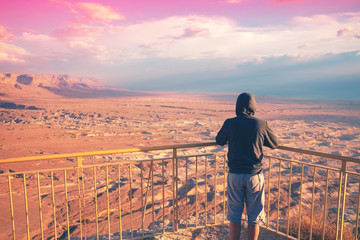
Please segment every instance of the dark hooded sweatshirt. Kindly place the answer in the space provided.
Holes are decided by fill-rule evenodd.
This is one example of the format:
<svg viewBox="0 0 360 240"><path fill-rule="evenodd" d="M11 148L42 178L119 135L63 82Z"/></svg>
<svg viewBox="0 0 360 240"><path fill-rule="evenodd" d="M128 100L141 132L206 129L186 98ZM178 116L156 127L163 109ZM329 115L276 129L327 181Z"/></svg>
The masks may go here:
<svg viewBox="0 0 360 240"><path fill-rule="evenodd" d="M228 165L230 173L245 174L257 174L262 171L263 145L273 149L275 149L278 145L276 137L268 126L267 122L254 117L256 109L256 102L254 96L249 93L243 93L238 96L236 104L236 118L227 119L218 133L216 137L216 142L220 145L228 144Z"/></svg>

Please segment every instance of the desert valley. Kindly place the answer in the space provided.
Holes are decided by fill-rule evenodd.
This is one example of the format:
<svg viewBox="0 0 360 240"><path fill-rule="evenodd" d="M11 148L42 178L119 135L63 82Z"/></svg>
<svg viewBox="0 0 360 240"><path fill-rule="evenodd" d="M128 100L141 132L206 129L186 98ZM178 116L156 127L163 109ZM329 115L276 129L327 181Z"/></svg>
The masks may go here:
<svg viewBox="0 0 360 240"><path fill-rule="evenodd" d="M1 163L3 159L13 158L146 147L193 143L212 142L225 119L235 116L234 107L237 94L190 94L154 92L139 92L108 88L103 84L91 79L70 77L66 75L1 73L0 77L0 197L2 204L0 211L5 213L0 218L0 239L12 239L11 216L9 209L8 173L13 175L13 193L14 201L19 204L23 203L23 179L13 174L42 170L42 200L46 238L52 239L54 230L52 223L52 201L49 173L46 169L77 165L74 159L58 161L52 160L17 163ZM278 98L257 96L258 110L257 117L267 120L281 141L280 145L360 159L360 101L311 100ZM103 156L86 160L84 164L96 164L149 159L161 159L171 156L171 152L160 151L111 156ZM280 158L306 162L336 168L341 167L341 162L279 150L272 151L267 149L266 154ZM107 198L111 206L123 201L123 231L130 229L129 196L124 194L124 200L120 200L116 196L116 191L112 191L109 198L104 194L98 196L98 202L106 205ZM75 194L68 197L75 200L64 205L64 191L56 197L58 215L59 235L66 233L66 215L64 211L67 204L75 213L78 208ZM281 191L287 192L289 163L283 163L284 177L278 181L275 171L271 180L272 208L276 208L278 188L276 184L281 184ZM330 217L336 216L338 173L334 170L330 173L329 188L329 202L328 213ZM347 189L346 206L357 206L359 192L359 176L349 175ZM306 166L304 181L304 217L311 201L313 169ZM292 206L295 214L299 195L300 167L294 165L294 176L291 196L294 200ZM324 200L325 170L319 169L317 173L319 184L315 189L315 198L318 204ZM31 238L40 239L38 223L39 219L38 209L31 209L30 222L37 226L30 227ZM345 210L346 224L353 232L356 220L356 207L350 207ZM37 196L36 173L28 173L29 198L34 197L34 205ZM16 230L19 237L26 239L26 220L17 220ZM71 232L74 236L79 236L78 215L74 214L67 220L74 223ZM205 153L205 149L179 149L178 156ZM106 213L101 213L103 217L99 219L100 235L106 235L107 227ZM148 162L140 167L134 165L133 175L139 177L143 171L149 170ZM286 193L279 211L285 220L288 209ZM76 182L71 176L76 174L69 169L69 194L72 187L77 191ZM212 146L206 148L206 152L226 152L226 147ZM349 163L347 167L356 173L360 173L359 163ZM25 215L23 206L15 210L15 216L19 219ZM157 228L173 226L170 218L166 221L158 224ZM134 204L142 199L140 191L134 191ZM152 185L151 189L157 193L161 191L162 184ZM150 216L146 222L146 228L152 229L154 225ZM154 173L160 183L161 163ZM209 190L214 188L214 176L209 176L209 185ZM166 212L170 217L172 202L168 199ZM180 177L179 188L184 187L185 172ZM189 209L194 210L193 198L188 196ZM90 216L87 224L95 226L95 218ZM223 174L214 173L219 177L219 184L223 185ZM116 189L116 175L109 180ZM95 200L89 198L86 206L93 206ZM95 236L97 231L87 229L89 236ZM54 171L58 179L63 179L63 173ZM119 238L120 230L116 229L111 233ZM223 189L219 185L218 196L221 200ZM99 179L104 175L104 168L99 169ZM276 162L272 170L277 171L280 163ZM157 211L156 220L161 222L161 214ZM111 166L108 171L117 172L116 167ZM106 189L99 187L98 192L106 193ZM160 199L158 203L152 205L161 209ZM139 187L140 181L136 180L132 184ZM151 178L144 172L144 181ZM90 188L95 181L89 177ZM93 216L95 210L88 210L88 214ZM139 211L132 217L141 218ZM170 190L171 181L169 186L164 186L165 191ZM168 167L172 169L172 162L168 160ZM88 169L84 174L89 174L94 169ZM103 204L99 212L106 211ZM121 169L124 173L129 174L129 170ZM188 194L194 195L195 187ZM201 187L200 194L207 191ZM198 174L205 174L203 168ZM205 197L201 195L200 200L204 201ZM194 171L190 175L195 178ZM113 213L115 218L120 216ZM125 189L129 187L125 182ZM268 171L263 172L268 176Z"/></svg>

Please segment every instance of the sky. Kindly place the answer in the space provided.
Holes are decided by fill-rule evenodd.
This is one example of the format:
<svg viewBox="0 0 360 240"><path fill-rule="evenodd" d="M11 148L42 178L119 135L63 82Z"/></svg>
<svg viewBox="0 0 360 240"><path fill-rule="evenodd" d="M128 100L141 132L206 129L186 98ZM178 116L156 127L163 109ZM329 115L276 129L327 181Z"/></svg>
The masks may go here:
<svg viewBox="0 0 360 240"><path fill-rule="evenodd" d="M31 0L0 0L0 72L68 74L79 77L94 77L110 86L142 91L171 91L197 93L238 93L246 91L259 96L267 96L320 99L360 100L360 0L181 0L99 0L95 1Z"/></svg>

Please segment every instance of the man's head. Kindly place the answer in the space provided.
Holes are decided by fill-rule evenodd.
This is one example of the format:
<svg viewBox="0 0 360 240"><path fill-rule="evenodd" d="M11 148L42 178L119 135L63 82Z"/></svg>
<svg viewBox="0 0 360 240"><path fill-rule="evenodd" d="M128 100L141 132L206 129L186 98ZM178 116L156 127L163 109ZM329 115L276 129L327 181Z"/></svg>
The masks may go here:
<svg viewBox="0 0 360 240"><path fill-rule="evenodd" d="M236 104L236 114L237 116L242 115L247 115L251 116L255 114L256 110L256 104L255 97L250 93L242 93L238 96Z"/></svg>

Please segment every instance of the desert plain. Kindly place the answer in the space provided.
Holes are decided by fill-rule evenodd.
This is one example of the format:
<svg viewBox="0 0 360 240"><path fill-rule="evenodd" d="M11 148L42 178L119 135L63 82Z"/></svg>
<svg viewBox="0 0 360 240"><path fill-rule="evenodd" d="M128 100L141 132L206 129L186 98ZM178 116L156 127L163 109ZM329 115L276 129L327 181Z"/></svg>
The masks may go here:
<svg viewBox="0 0 360 240"><path fill-rule="evenodd" d="M69 169L65 178L63 170L50 172L46 169L76 167L76 159L36 161L16 163L1 163L3 159L73 153L193 143L212 142L225 119L235 116L235 103L237 94L203 94L126 92L107 91L101 86L102 94L93 96L88 83L83 83L76 88L40 85L36 77L19 77L4 74L0 90L0 196L1 202L0 239L13 239L10 208L8 174L12 176L12 192L17 239L26 239L28 234L35 239L41 239L39 222L42 217L45 239L54 239L54 231L65 239L69 231L76 240L85 229L92 240L97 233L107 239L109 216L116 225L110 233L115 238L128 238L141 232L132 232L131 228L138 229L142 217L141 210L147 185L150 193L144 227L150 232L164 229L170 232L174 225L172 216L174 203L171 190L174 186L173 161L156 162L151 177L149 161L139 164L124 165L120 170L117 166L86 168L82 174L85 179L85 200L79 204L77 171ZM258 110L255 116L266 120L279 138L281 145L360 159L360 101L311 100L257 96ZM224 173L218 169L225 167L222 159L215 173L214 159L199 158L199 162L209 164L210 174L205 175L204 164L199 169L199 188L194 185L195 173L195 159L189 158L189 175L185 178L185 160L180 158L178 183L180 209L180 225L192 224L196 221L203 223L207 206L209 210L209 221L222 220ZM269 188L270 192L270 225L286 229L288 214L295 216L299 210L301 165L292 164L291 194L288 193L290 164L285 161L281 163L275 158L289 159L334 168L341 168L341 161L337 161L280 150L265 149L265 154L274 156ZM301 197L303 218L309 216L312 207L319 216L325 210L320 207L326 198L328 202L326 214L330 228L334 228L336 210L339 173L335 171L328 173L328 197L325 196L326 170L317 167L316 174L317 185L313 186L314 167L304 166L303 192ZM359 197L359 163L349 163L346 167L357 174L349 174L346 195L345 225L354 235L357 213L356 207ZM84 164L90 165L128 161L137 161L151 159L163 159L171 156L171 152L155 151L84 159ZM178 149L179 156L196 154L226 152L226 146L214 146L200 149ZM29 233L26 233L24 178L27 184L27 195L29 199ZM42 216L38 216L38 177L40 181ZM269 178L269 164L265 161L264 177ZM196 208L202 209L201 218L194 220ZM110 190L103 186L109 175ZM79 216L80 207L86 208L87 213ZM283 175L279 180L277 172L280 166ZM52 180L57 196L52 197ZM110 216L106 208L107 203L112 208ZM56 231L54 227L54 213L57 220ZM121 212L122 225L120 230L119 212ZM166 184L162 181L164 175L168 177ZM62 77L54 79L63 84ZM130 201L135 211L130 212ZM209 196L208 189L216 192ZM129 173L134 179L129 182ZM156 214L151 216L151 207ZM84 226L80 227L80 216ZM62 190L67 183L68 190ZM201 202L198 207L195 198ZM275 220L279 214L280 223ZM283 193L278 201L279 192ZM98 178L94 179L94 170ZM40 171L39 176L33 171ZM122 208L118 210L119 201ZM54 203L56 211L52 212ZM123 189L120 194L120 184ZM185 183L187 191L185 196Z"/></svg>

